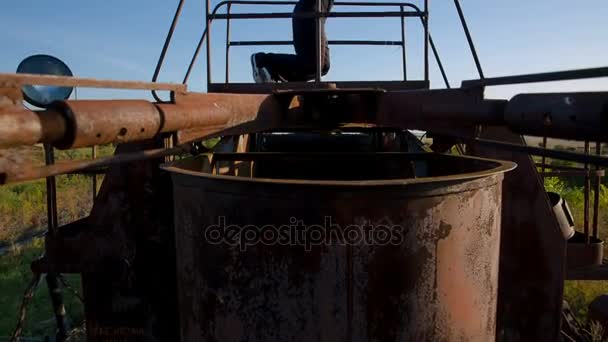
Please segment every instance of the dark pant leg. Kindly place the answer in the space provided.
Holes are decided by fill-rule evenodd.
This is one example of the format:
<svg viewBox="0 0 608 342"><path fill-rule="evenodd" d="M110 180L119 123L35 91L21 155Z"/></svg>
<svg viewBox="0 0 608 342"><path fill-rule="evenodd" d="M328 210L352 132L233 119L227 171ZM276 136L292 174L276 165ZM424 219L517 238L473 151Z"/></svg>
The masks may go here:
<svg viewBox="0 0 608 342"><path fill-rule="evenodd" d="M294 47L300 62L300 69L303 75L308 79L314 79L316 70L316 28L315 19L311 18L294 18L292 22L294 39ZM329 49L325 29L326 18L321 18L320 22L321 58L321 72L323 76L328 72L330 67L329 56ZM301 0L295 7L294 13L313 13L316 5L316 1L322 1L322 11L329 12L331 8L331 3L327 0L321 0L311 1Z"/></svg>
<svg viewBox="0 0 608 342"><path fill-rule="evenodd" d="M259 53L257 59L259 67L265 67L269 72L272 78L272 79L290 82L304 82L311 79L305 70L303 70L299 56L294 54ZM312 77L314 79L314 71Z"/></svg>
<svg viewBox="0 0 608 342"><path fill-rule="evenodd" d="M274 80L290 81L294 82L311 80L315 78L316 66L316 53L315 20L311 18L294 18L292 21L294 47L296 54L259 53L257 61L259 66L264 67L268 70ZM321 18L321 41L322 45L321 58L321 72L323 76L328 72L330 67L329 58L329 49L325 32L325 18ZM301 0L295 6L294 13L314 13L314 1L308 0ZM329 11L331 6L328 0L316 0L323 1L322 7L325 11Z"/></svg>

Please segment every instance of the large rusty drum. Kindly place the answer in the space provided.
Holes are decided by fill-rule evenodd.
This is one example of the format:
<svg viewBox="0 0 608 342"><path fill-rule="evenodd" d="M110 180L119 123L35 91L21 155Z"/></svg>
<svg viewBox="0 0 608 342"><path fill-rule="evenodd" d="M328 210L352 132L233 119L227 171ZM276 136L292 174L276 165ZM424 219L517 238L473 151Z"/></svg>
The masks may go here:
<svg viewBox="0 0 608 342"><path fill-rule="evenodd" d="M430 153L328 154L249 153L206 155L178 161L164 167L172 173L174 189L178 293L182 341L494 341L501 214L501 187L503 173L515 167L514 163Z"/></svg>

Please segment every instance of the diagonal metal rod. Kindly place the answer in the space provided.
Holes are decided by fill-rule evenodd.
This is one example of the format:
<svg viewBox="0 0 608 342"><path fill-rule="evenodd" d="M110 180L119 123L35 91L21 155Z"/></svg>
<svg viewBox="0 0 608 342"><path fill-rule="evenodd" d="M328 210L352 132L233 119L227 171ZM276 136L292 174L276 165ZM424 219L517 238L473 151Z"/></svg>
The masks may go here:
<svg viewBox="0 0 608 342"><path fill-rule="evenodd" d="M472 54L476 65L477 70L481 79L485 78L477 52L474 44L464 15L459 0L454 0L455 5L461 22Z"/></svg>
<svg viewBox="0 0 608 342"><path fill-rule="evenodd" d="M185 0L180 0L179 2L168 33L166 38L158 61L153 75L152 82L156 82L160 73L161 68L163 63L174 32L181 13ZM152 95L157 102L163 102L153 89Z"/></svg>
<svg viewBox="0 0 608 342"><path fill-rule="evenodd" d="M543 82L560 81L593 78L608 77L608 67L601 67L597 68L593 68L581 69L562 71L542 73L515 75L491 78L487 78L478 80L468 80L462 82L462 87L467 88L483 86L493 86Z"/></svg>

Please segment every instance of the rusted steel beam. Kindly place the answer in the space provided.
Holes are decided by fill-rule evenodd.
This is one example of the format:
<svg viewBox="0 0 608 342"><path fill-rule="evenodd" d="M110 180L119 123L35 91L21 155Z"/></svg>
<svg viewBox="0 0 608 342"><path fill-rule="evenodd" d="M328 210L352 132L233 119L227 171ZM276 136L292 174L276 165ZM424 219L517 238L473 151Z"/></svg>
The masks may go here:
<svg viewBox="0 0 608 342"><path fill-rule="evenodd" d="M6 147L22 145L32 145L41 142L50 142L55 141L63 137L66 131L66 124L64 119L59 113L50 111L37 112L31 111L22 108L16 107L0 108L0 147Z"/></svg>
<svg viewBox="0 0 608 342"><path fill-rule="evenodd" d="M164 121L160 132L170 132L199 127L211 127L222 126L226 129L260 117L277 117L282 110L278 103L272 96L244 94L240 95L232 94L204 94L191 93L176 95L173 104L157 104Z"/></svg>
<svg viewBox="0 0 608 342"><path fill-rule="evenodd" d="M179 146L169 149L161 148L123 154L91 160L80 160L65 162L59 162L55 164L41 167L29 167L5 169L0 161L0 185L26 181L75 172L76 171L102 167L144 160L161 158L165 156L186 153L189 151L188 146Z"/></svg>
<svg viewBox="0 0 608 342"><path fill-rule="evenodd" d="M11 83L19 85L47 85L73 87L106 88L128 89L151 90L166 90L180 92L187 92L187 87L185 84L163 83L136 81L101 80L101 79L73 77L50 75L26 74L14 74L0 73L0 83Z"/></svg>
<svg viewBox="0 0 608 342"><path fill-rule="evenodd" d="M209 134L227 129L253 120L276 123L281 118L282 108L274 97L267 95L200 94L175 95L175 104L155 104L142 100L91 100L65 101L54 104L52 109L41 112L34 112L13 106L0 109L0 146L7 147L40 143L49 143L60 149L75 148L112 143L147 140L156 136L160 133L181 131L196 128L202 129Z"/></svg>
<svg viewBox="0 0 608 342"><path fill-rule="evenodd" d="M438 125L450 125L455 122L473 125L507 125L518 133L563 138L585 139L592 137L599 141L608 141L608 132L605 107L608 97L606 93L542 94L519 95L511 101L495 100L484 100L482 92L455 90L398 91L373 94L350 94L338 92L325 97L322 91L315 93L303 93L304 107L326 112L304 118L305 123L326 124L328 120L337 123L365 123L403 128L431 130ZM60 142L48 140L62 134L59 129L53 130L42 127L38 116L25 115L16 122L14 114L4 115L0 108L0 119L9 122L3 129L8 131L0 140L0 145L9 146L39 142L54 143L61 148L81 147L112 142L122 142L149 139L160 132L187 131L220 131L253 119L259 122L262 118L276 120L288 105L271 95L203 94L178 94L174 94L174 103L157 105L142 101L127 100L117 101L66 101L56 108L65 120L66 129ZM60 120L48 112L49 120L61 126Z"/></svg>
<svg viewBox="0 0 608 342"><path fill-rule="evenodd" d="M275 129L326 127L339 127L348 123L370 124L379 126L451 132L455 123L462 125L501 125L510 124L517 129L536 129L540 124L538 120L545 122L546 136L577 132L581 137L589 133L598 134L605 123L604 118L605 113L600 105L605 102L608 95L603 93L525 95L531 105L522 105L522 95L515 104L501 100L484 100L482 91L445 90L385 92L379 91L349 91L335 90L296 91L265 95L173 93L173 103L155 104L143 100L65 101L44 112L32 112L13 106L0 107L0 146L12 146L22 144L48 143L60 148L72 148L151 139L162 133L177 133L177 143L182 144L215 136L244 134ZM13 171L26 168L12 166L7 160L0 160L0 170L6 182L44 177L48 175L75 171L90 166L85 163L52 170L24 170L24 176L15 175ZM561 151L535 149L529 146L521 152L580 160L580 156ZM595 156L584 156L589 163L606 165L606 159ZM563 118L569 114L583 117L569 123ZM591 115L576 110L592 109ZM501 144L499 148L506 149L509 145ZM546 115L551 115L548 125ZM581 121L585 125L577 126Z"/></svg>
<svg viewBox="0 0 608 342"><path fill-rule="evenodd" d="M66 134L58 141L53 142L59 148L76 148L111 143L121 143L131 141L138 141L150 139L159 133L162 123L162 119L156 105L144 100L79 100L58 102L53 108L62 114L66 121L67 127Z"/></svg>

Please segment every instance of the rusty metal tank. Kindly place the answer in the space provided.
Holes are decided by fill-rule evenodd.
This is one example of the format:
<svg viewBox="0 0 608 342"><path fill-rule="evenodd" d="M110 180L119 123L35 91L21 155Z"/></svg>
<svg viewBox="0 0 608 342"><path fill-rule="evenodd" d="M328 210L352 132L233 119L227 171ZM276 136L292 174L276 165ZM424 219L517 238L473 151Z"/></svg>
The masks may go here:
<svg viewBox="0 0 608 342"><path fill-rule="evenodd" d="M504 173L515 167L513 163L475 158L427 153L327 153L224 153L181 160L163 167L173 174L178 291L182 341L495 341L495 328L501 212L501 185Z"/></svg>

